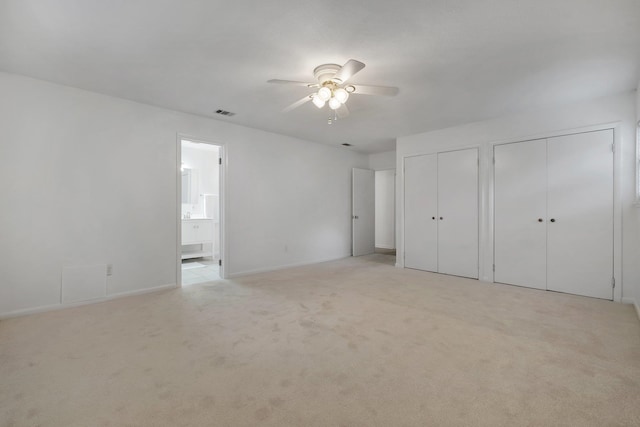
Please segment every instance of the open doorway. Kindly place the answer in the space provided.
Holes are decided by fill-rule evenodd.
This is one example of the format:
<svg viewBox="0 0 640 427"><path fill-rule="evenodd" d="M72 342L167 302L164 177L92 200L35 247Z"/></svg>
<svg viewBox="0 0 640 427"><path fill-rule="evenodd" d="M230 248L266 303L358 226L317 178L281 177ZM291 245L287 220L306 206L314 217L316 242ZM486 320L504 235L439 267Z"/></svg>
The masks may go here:
<svg viewBox="0 0 640 427"><path fill-rule="evenodd" d="M180 162L180 178L179 193L180 208L178 253L179 257L179 283L183 286L220 280L223 276L222 265L222 188L221 184L222 146L188 138L179 138Z"/></svg>
<svg viewBox="0 0 640 427"><path fill-rule="evenodd" d="M394 266L396 253L395 240L395 169L373 171L375 170L354 168L352 178L352 256L358 256L374 254L385 255L374 258Z"/></svg>
<svg viewBox="0 0 640 427"><path fill-rule="evenodd" d="M395 169L375 170L375 252L388 255L396 256L395 236Z"/></svg>

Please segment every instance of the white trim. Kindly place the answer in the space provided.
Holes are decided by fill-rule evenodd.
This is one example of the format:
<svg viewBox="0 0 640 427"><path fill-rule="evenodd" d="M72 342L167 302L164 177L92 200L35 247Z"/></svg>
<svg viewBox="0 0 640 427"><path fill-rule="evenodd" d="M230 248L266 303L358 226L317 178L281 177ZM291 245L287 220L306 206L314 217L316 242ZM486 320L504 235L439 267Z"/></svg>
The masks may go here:
<svg viewBox="0 0 640 427"><path fill-rule="evenodd" d="M634 298L628 297L623 297L621 301L622 303L627 304L633 305L634 307L639 320L640 320L640 305L637 303L636 302Z"/></svg>
<svg viewBox="0 0 640 427"><path fill-rule="evenodd" d="M175 171L176 175L176 216L178 220L176 226L176 250L175 254L176 264L176 273L175 282L177 287L182 287L182 271L181 267L182 261L182 253L181 244L182 238L181 234L182 226L181 222L182 212L182 183L181 164L182 138L180 134L176 134L177 143L176 146L176 167Z"/></svg>
<svg viewBox="0 0 640 427"><path fill-rule="evenodd" d="M325 262L335 261L353 257L351 254L346 254L337 258L335 257L329 258L305 262L296 263L260 269L250 270L234 273L228 275L227 279L231 279L255 274L262 273L277 271L286 269L317 264Z"/></svg>
<svg viewBox="0 0 640 427"><path fill-rule="evenodd" d="M392 244L388 245L387 245L377 244L379 245L375 245L375 248L383 249L387 249L391 250L396 249Z"/></svg>
<svg viewBox="0 0 640 427"><path fill-rule="evenodd" d="M592 132L609 129L614 129L618 128L622 125L622 121L615 121L613 122L609 122L598 124L585 126L574 128L564 129L553 131L548 131L521 137L506 138L499 140L487 141L492 145L500 145L510 143L524 142L539 139L546 139L583 133ZM617 144L616 147L620 148Z"/></svg>
<svg viewBox="0 0 640 427"><path fill-rule="evenodd" d="M640 119L636 124L636 129L635 136L636 134L635 143L635 175L635 202L633 203L633 207L640 208ZM637 113L640 114L640 111Z"/></svg>
<svg viewBox="0 0 640 427"><path fill-rule="evenodd" d="M226 200L227 188L228 168L227 147L225 143L210 140L182 133L176 133L177 158L176 165L176 197L177 229L176 252L176 280L177 286L182 287L181 266L182 257L181 254L181 225L182 221L181 202L181 175L180 171L181 161L181 144L182 140L186 140L211 145L217 146L219 150L218 154L222 161L219 170L219 220L220 258L222 261L219 274L222 279L228 278L227 267L229 266L227 236L226 217Z"/></svg>
<svg viewBox="0 0 640 427"><path fill-rule="evenodd" d="M93 304L101 303L122 298L156 292L165 290L178 288L177 284L169 284L137 290L118 293L95 299L62 304L50 305L12 311L4 313L0 313L0 320L15 317L53 311L76 307Z"/></svg>
<svg viewBox="0 0 640 427"><path fill-rule="evenodd" d="M474 148L480 149L482 144L477 143L470 145L463 145L445 149L427 150L425 151L421 150L416 152L412 152L409 154L405 154L402 158L404 164L404 159L410 157L414 157L418 156L435 154L453 152L457 151L461 151Z"/></svg>

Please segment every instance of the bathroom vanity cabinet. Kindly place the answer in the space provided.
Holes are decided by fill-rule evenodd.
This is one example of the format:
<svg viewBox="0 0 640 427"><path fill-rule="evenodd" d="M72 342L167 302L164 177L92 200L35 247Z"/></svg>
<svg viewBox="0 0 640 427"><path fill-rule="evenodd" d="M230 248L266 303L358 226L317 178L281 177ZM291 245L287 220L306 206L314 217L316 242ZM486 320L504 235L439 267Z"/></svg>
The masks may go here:
<svg viewBox="0 0 640 427"><path fill-rule="evenodd" d="M196 258L203 257L213 256L214 228L214 219L183 219L182 222L182 259ZM190 249L191 245L200 245L196 250L185 250Z"/></svg>

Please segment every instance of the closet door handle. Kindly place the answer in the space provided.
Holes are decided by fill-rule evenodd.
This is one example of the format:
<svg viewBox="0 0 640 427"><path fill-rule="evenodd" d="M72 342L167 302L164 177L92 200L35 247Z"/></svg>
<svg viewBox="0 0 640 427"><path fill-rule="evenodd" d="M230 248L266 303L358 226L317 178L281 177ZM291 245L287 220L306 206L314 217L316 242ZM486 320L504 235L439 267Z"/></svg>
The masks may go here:
<svg viewBox="0 0 640 427"><path fill-rule="evenodd" d="M538 218L538 222L543 222L543 219L542 218Z"/></svg>
<svg viewBox="0 0 640 427"><path fill-rule="evenodd" d="M443 220L443 217L439 217L440 220Z"/></svg>
<svg viewBox="0 0 640 427"><path fill-rule="evenodd" d="M436 216L432 217L432 221L433 220L437 219L434 217Z"/></svg>
<svg viewBox="0 0 640 427"><path fill-rule="evenodd" d="M549 220L551 221L550 222L554 223L555 222L557 221L553 218Z"/></svg>

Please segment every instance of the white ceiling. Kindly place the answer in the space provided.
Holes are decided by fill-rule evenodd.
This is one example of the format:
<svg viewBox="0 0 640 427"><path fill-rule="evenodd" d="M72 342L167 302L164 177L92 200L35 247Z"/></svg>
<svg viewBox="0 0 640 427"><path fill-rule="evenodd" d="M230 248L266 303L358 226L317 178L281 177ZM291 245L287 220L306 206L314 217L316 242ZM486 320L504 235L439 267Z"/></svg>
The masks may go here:
<svg viewBox="0 0 640 427"><path fill-rule="evenodd" d="M377 152L394 149L395 137L499 116L527 109L571 102L634 89L640 77L640 0L508 0L310 1L306 0L254 1L178 0L0 0L0 70L21 74L120 97L319 142L336 145L349 141L358 151ZM365 62L367 67L352 79L353 83L396 86L401 90L396 98L353 96L348 100L351 116L328 126L328 109L319 110L310 103L284 114L281 109L309 93L306 88L266 84L269 79L313 80L312 69L321 63L343 63L352 58ZM212 113L220 108L237 113L228 119Z"/></svg>

